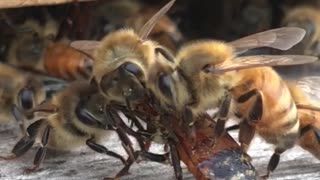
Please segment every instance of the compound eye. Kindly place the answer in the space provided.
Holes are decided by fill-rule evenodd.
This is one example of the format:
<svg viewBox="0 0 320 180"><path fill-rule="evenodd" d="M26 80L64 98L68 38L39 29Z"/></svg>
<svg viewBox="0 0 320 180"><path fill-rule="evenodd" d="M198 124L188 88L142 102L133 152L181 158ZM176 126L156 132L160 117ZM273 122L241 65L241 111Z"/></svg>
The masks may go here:
<svg viewBox="0 0 320 180"><path fill-rule="evenodd" d="M123 70L127 71L125 72L129 72L131 73L137 77L141 77L143 73L142 72L141 68L137 65L133 63L126 63L121 66Z"/></svg>
<svg viewBox="0 0 320 180"><path fill-rule="evenodd" d="M166 96L172 98L173 96L173 94L171 90L171 87L173 84L172 78L168 75L164 74L161 74L159 77L158 86L161 92Z"/></svg>
<svg viewBox="0 0 320 180"><path fill-rule="evenodd" d="M20 103L22 107L24 110L28 110L32 108L33 106L33 91L29 90L31 89L24 88L19 92L18 97L19 101L20 99Z"/></svg>

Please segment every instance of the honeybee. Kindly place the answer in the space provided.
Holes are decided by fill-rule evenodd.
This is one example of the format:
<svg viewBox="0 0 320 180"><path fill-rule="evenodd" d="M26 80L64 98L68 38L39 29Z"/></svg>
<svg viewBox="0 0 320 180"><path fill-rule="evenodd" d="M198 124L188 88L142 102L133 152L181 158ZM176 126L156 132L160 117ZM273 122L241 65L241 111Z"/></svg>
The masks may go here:
<svg viewBox="0 0 320 180"><path fill-rule="evenodd" d="M319 56L320 54L320 50L319 41L320 31L318 26L320 25L320 15L317 8L316 7L306 6L297 6L297 7L290 9L287 13L282 22L282 25L287 26L295 27L299 27L305 29L306 31L306 35L302 41L296 46L289 50L289 53L293 53L292 52L301 54Z"/></svg>
<svg viewBox="0 0 320 180"><path fill-rule="evenodd" d="M168 62L173 61L173 57L169 51L155 42L147 39L147 37L155 25L159 20L169 9L173 4L175 0L172 0L162 8L142 27L137 34L133 29L124 29L118 30L107 35L100 42L96 41L76 41L71 44L71 46L84 51L94 50L93 56L95 60L94 59L92 82L97 84L101 92L109 101L113 101L122 104L127 104L138 99L142 99L145 95L144 89L146 84L147 79L150 68L156 68L156 64L158 63L158 59L162 58L168 61Z"/></svg>
<svg viewBox="0 0 320 180"><path fill-rule="evenodd" d="M274 154L270 160L266 177L275 169L278 163L280 155L287 149L292 147L298 137L299 127L299 122L297 118L297 111L289 91L279 76L272 68L266 66L281 66L314 62L318 58L309 56L279 56L267 55L245 56L236 56L247 50L258 47L270 47L282 50L286 50L290 48L301 40L306 32L302 28L286 27L267 31L256 34L228 43L221 42L212 40L195 42L185 46L178 51L176 58L178 66L175 72L168 76L167 87L162 90L163 94L169 94L166 99L171 99L171 103L179 113L180 111L187 122L192 124L193 118L203 113L209 109L219 107L218 119L215 131L218 137L224 132L224 126L229 114L236 115L241 118L239 137L244 160L248 159L246 153L249 147L251 141L256 131L260 135L268 142L277 146ZM267 81L270 85L266 85ZM275 117L278 121L274 121Z"/></svg>
<svg viewBox="0 0 320 180"><path fill-rule="evenodd" d="M26 21L21 25L14 28L25 30L24 31L15 33L15 37L10 45L8 49L7 62L8 64L33 70L69 80L83 78L87 79L91 75L92 59L87 55L72 48L65 43L67 42L55 42L55 39L58 33L58 27L57 22L49 18L45 25L41 26L37 21L31 19Z"/></svg>
<svg viewBox="0 0 320 180"><path fill-rule="evenodd" d="M113 120L106 118L104 113L105 101L98 92L97 88L91 85L86 81L75 81L62 91L53 96L52 99L46 101L29 110L25 114L37 112L41 112L46 113L41 115L38 120L32 123L26 130L25 134L17 143L12 150L12 155L0 158L7 160L18 158L27 152L32 147L35 142L39 139L41 146L39 147L34 159L34 163L33 167L25 169L27 173L33 172L38 168L45 157L47 148L62 150L72 150L82 146L86 145L96 152L106 154L119 159L125 164L128 162L120 155L111 151L99 144L102 140L103 137L107 137L111 133L108 130ZM115 131L117 131L121 140L124 140L126 136L120 128ZM126 150L128 149L132 142L123 142ZM23 113L16 117L19 118L23 118Z"/></svg>

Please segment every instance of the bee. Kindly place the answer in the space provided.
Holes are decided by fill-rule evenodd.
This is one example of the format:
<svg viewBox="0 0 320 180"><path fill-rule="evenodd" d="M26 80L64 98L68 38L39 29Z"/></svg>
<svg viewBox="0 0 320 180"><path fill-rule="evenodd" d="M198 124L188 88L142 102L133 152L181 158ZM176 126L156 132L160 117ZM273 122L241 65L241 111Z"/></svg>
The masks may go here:
<svg viewBox="0 0 320 180"><path fill-rule="evenodd" d="M288 89L280 77L272 68L266 66L280 66L309 63L314 62L318 58L307 56L281 56L267 55L245 56L236 56L250 49L260 47L270 47L282 50L286 50L290 48L301 40L306 32L302 28L286 27L267 31L256 34L228 43L213 40L209 41L199 41L186 45L179 50L176 56L177 66L177 70L168 77L167 86L169 88L162 89L163 94L169 94L166 99L170 99L176 111L181 112L184 120L191 125L194 121L193 118L200 115L209 109L219 107L218 119L215 131L218 137L224 132L225 121L228 119L228 115L237 115L241 120L239 137L244 160L248 160L246 153L253 137L256 132L268 142L276 145L275 152L270 160L266 177L275 169L279 161L280 155L287 149L292 147L298 137L299 125L295 104L291 97Z"/></svg>
<svg viewBox="0 0 320 180"><path fill-rule="evenodd" d="M97 88L91 85L86 81L75 81L68 86L67 88L53 96L50 100L43 102L27 112L23 113L25 114L37 112L43 112L40 118L27 127L25 134L16 144L12 150L12 154L8 156L3 156L0 158L7 160L18 158L30 150L34 143L39 139L41 145L38 149L34 159L34 164L31 168L27 168L25 172L30 173L38 169L46 154L47 148L65 151L72 150L82 146L86 145L96 152L108 155L117 158L126 164L127 162L122 156L109 150L100 144L103 138L108 136L110 133L107 128L111 129L110 124L111 120L105 117L104 109L105 105L105 100L98 92ZM126 135L121 131L121 127L116 130L122 141L124 136L128 142L123 142L126 149L131 143ZM19 114L18 118L23 118L23 114Z"/></svg>
<svg viewBox="0 0 320 180"><path fill-rule="evenodd" d="M22 25L16 27L15 37L12 41L8 48L7 63L15 66L24 68L51 75L57 77L69 80L83 78L88 78L91 74L92 60L89 56L70 47L64 42L55 42L55 39L58 33L58 27L57 22L50 18L42 27L37 21L30 19L25 21Z"/></svg>
<svg viewBox="0 0 320 180"><path fill-rule="evenodd" d="M173 4L175 0L172 0L161 9L142 27L137 34L133 29L120 29L105 36L100 42L96 41L75 41L70 45L74 47L88 52L94 50L93 55L94 59L92 79L91 81L97 85L102 93L109 101L113 101L122 104L128 104L129 100L131 103L137 99L141 99L146 95L144 90L148 75L149 69L157 67L158 59L163 58L169 62L172 61L173 57L169 51L155 42L147 39L147 37L155 25L159 20L169 9Z"/></svg>
<svg viewBox="0 0 320 180"><path fill-rule="evenodd" d="M46 99L46 90L45 85L41 82L39 78L35 78L32 74L27 74L13 67L4 64L0 64L0 93L1 101L0 105L2 110L0 111L1 117L0 122L5 122L13 119L16 115L17 108L23 111L27 111L35 107L35 105L40 103ZM20 123L20 127L24 132L23 122L18 122ZM34 114L29 114L28 119L32 119ZM18 106L13 106L16 104Z"/></svg>
<svg viewBox="0 0 320 180"><path fill-rule="evenodd" d="M283 26L295 27L299 27L305 29L306 31L306 35L302 41L296 46L289 50L288 53L292 53L292 52L301 54L318 56L320 55L319 36L320 31L318 27L320 24L320 15L317 8L310 6L299 6L289 10L283 20L282 23Z"/></svg>

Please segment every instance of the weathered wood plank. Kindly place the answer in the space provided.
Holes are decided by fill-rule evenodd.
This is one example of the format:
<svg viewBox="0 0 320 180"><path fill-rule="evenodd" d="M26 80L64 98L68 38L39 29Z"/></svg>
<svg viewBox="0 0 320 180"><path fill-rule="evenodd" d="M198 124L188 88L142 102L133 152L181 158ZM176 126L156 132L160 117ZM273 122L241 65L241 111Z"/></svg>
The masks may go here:
<svg viewBox="0 0 320 180"><path fill-rule="evenodd" d="M43 164L41 171L28 175L23 174L23 168L31 165L35 151L34 149L23 157L13 161L0 161L0 180L19 179L48 179L53 180L70 179L74 180L87 179L102 179L102 177L114 175L123 165L116 159L93 152L89 148L85 148L72 152L60 153L51 151ZM311 179L320 179L320 165L319 161L300 148L297 147L290 150L283 155L279 166L270 179L284 180ZM131 170L131 174L122 179L152 179L150 180L174 179L172 167L152 162L142 162L134 165ZM253 158L253 163L260 173L264 173L269 159L272 153L272 146L266 144L259 138L255 138L252 146L249 152ZM10 151L16 141L19 129L12 124L8 125L1 125L0 130L0 151L1 155L5 154ZM117 135L111 135L105 145L110 149L125 155L118 141ZM189 174L184 166L184 179L195 179ZM162 146L156 145L152 148L156 152L161 152ZM232 132L233 137L237 135L237 132Z"/></svg>

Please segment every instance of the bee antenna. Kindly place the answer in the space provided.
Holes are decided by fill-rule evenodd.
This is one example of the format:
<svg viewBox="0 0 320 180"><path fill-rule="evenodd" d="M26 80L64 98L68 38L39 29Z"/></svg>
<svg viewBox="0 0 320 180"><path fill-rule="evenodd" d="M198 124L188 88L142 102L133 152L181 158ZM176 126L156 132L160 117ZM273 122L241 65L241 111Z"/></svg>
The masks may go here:
<svg viewBox="0 0 320 180"><path fill-rule="evenodd" d="M158 22L168 11L172 6L174 4L175 0L172 0L169 2L164 6L155 14L148 20L140 30L138 34L142 40L145 40L148 36L152 30L153 28Z"/></svg>

